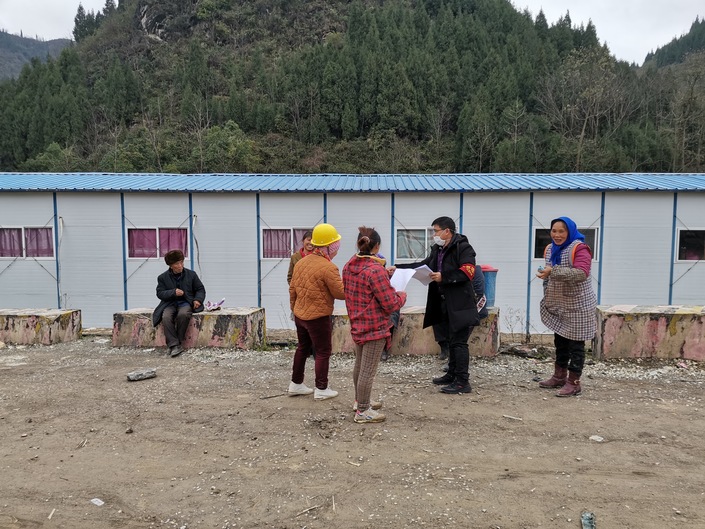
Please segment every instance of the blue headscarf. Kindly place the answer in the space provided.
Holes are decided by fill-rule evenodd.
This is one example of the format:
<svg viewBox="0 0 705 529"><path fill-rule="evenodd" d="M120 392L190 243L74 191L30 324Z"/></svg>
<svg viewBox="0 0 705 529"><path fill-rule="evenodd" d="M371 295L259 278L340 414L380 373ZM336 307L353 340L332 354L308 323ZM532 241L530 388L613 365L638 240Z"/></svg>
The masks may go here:
<svg viewBox="0 0 705 529"><path fill-rule="evenodd" d="M563 249L564 249L576 240L584 241L585 239L584 235L578 231L578 229L574 221L567 217L560 217L551 221L551 229L555 223L560 221L564 223L568 230L568 236L564 242L564 243L559 246L552 242L551 254L550 258L551 266L561 265L561 254Z"/></svg>

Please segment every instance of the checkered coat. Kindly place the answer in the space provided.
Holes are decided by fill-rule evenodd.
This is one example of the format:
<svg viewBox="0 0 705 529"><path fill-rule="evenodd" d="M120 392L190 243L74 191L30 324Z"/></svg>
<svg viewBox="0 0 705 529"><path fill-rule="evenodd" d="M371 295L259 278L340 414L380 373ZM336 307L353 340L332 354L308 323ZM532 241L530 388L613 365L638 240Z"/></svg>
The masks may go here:
<svg viewBox="0 0 705 529"><path fill-rule="evenodd" d="M574 340L592 340L596 332L596 310L597 300L591 284L590 273L590 264L591 258L588 247L580 241L575 241L562 250L561 257L561 264L553 267L549 276L543 283L544 295L540 305L541 320L550 329L562 337ZM546 266L550 266L550 260L553 243L547 249L545 258ZM571 255L574 247L579 244L584 245L576 251L575 262L571 263ZM577 260L582 266L576 267Z"/></svg>
<svg viewBox="0 0 705 529"><path fill-rule="evenodd" d="M396 292L390 283L389 275L380 259L372 256L354 255L344 267L342 276L346 295L345 300L347 310L351 325L351 334L354 342L359 345L367 342L391 337L390 328L392 327L391 314L401 308L406 300L406 294L402 292Z"/></svg>

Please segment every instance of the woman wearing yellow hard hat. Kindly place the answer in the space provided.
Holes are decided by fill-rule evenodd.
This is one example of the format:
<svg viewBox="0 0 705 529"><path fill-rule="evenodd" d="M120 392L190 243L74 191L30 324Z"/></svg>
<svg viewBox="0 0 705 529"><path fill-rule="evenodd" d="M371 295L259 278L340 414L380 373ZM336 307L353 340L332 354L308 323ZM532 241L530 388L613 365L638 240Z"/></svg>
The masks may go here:
<svg viewBox="0 0 705 529"><path fill-rule="evenodd" d="M314 247L312 252L301 259L294 267L289 290L290 296L290 304L296 326L298 345L293 359L292 376L288 391L289 396L314 394L314 400L331 399L339 394L328 386L329 361L332 350L332 329L331 318L335 299L345 300L344 290L338 267L332 261L340 247L341 236L332 225L324 223L314 227L311 242ZM315 349L315 390L304 385L305 363L309 355Z"/></svg>

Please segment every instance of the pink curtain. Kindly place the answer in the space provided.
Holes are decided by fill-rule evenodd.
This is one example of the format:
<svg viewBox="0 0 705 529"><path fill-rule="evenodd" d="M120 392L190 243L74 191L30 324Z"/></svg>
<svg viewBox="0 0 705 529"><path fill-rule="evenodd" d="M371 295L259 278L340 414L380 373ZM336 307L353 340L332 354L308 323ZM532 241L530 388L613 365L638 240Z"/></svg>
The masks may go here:
<svg viewBox="0 0 705 529"><path fill-rule="evenodd" d="M128 257L133 258L154 258L158 257L157 252L157 229L128 229Z"/></svg>
<svg viewBox="0 0 705 529"><path fill-rule="evenodd" d="M0 228L0 257L22 257L21 228Z"/></svg>
<svg viewBox="0 0 705 529"><path fill-rule="evenodd" d="M303 236L307 231L311 231L310 229L300 228L293 228L293 248L291 253L295 252L302 248L303 244L302 242Z"/></svg>
<svg viewBox="0 0 705 529"><path fill-rule="evenodd" d="M159 228L159 241L160 255L165 256L170 250L181 250L186 258L188 256L187 239L187 229L181 228L177 228L173 229L169 228Z"/></svg>
<svg viewBox="0 0 705 529"><path fill-rule="evenodd" d="M53 257L54 255L52 231L52 228L25 228L25 245L26 257Z"/></svg>
<svg viewBox="0 0 705 529"><path fill-rule="evenodd" d="M291 231L288 229L265 229L263 232L263 258L287 258L291 256Z"/></svg>

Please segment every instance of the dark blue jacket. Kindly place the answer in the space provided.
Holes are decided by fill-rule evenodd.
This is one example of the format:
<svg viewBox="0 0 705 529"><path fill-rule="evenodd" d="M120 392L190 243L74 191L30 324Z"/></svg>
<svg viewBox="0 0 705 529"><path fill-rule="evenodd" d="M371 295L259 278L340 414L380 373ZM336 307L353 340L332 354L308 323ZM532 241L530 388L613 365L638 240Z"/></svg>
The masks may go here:
<svg viewBox="0 0 705 529"><path fill-rule="evenodd" d="M161 321L164 309L171 304L181 301L187 301L193 308L193 302L197 300L202 304L198 309L193 309L194 313L201 312L204 308L203 304L205 299L206 294L205 287L195 272L189 269L184 268L178 279L170 269L166 271L158 276L156 291L157 296L161 301L153 313L152 317L153 325L157 326ZM178 288L184 291L183 297L177 297L175 291Z"/></svg>

